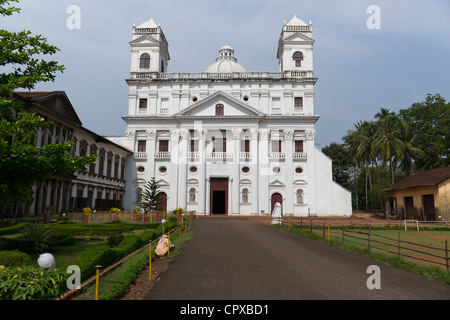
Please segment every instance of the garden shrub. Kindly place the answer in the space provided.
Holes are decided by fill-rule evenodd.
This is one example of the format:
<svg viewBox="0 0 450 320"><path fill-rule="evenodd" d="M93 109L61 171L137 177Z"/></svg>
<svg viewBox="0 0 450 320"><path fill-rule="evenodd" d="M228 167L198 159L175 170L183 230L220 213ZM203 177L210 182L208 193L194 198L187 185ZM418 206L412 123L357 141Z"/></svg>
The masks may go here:
<svg viewBox="0 0 450 320"><path fill-rule="evenodd" d="M0 229L0 235L8 235L13 234L20 233L22 229L25 225L30 224L27 222L22 222L12 226L1 228Z"/></svg>
<svg viewBox="0 0 450 320"><path fill-rule="evenodd" d="M123 240L117 247L113 248L113 250L121 257L123 257L128 254L140 248L144 245L144 243L139 237L134 235L126 236Z"/></svg>
<svg viewBox="0 0 450 320"><path fill-rule="evenodd" d="M12 250L10 251L0 251L0 265L7 267L25 266L31 264L31 257L27 254L18 250Z"/></svg>
<svg viewBox="0 0 450 320"><path fill-rule="evenodd" d="M107 238L107 243L109 247L116 247L124 238L125 237L121 234L117 234L119 235L112 235Z"/></svg>
<svg viewBox="0 0 450 320"><path fill-rule="evenodd" d="M26 266L20 267L8 267L0 266L0 300L41 300L52 299L63 293L66 288L66 284L67 274L62 270L44 270L37 267Z"/></svg>

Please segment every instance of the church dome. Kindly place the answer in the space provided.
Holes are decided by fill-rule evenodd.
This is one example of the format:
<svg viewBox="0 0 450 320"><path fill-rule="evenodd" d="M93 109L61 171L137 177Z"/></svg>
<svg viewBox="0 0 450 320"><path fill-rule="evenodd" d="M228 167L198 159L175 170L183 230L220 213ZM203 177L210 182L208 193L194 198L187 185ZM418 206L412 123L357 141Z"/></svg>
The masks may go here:
<svg viewBox="0 0 450 320"><path fill-rule="evenodd" d="M237 63L237 59L234 56L234 50L227 44L219 50L219 56L214 63L209 66L206 70L207 73L224 73L243 72L247 71L241 65Z"/></svg>
<svg viewBox="0 0 450 320"><path fill-rule="evenodd" d="M295 13L292 18L287 24L289 26L307 26L307 24L302 20L295 16L297 15Z"/></svg>

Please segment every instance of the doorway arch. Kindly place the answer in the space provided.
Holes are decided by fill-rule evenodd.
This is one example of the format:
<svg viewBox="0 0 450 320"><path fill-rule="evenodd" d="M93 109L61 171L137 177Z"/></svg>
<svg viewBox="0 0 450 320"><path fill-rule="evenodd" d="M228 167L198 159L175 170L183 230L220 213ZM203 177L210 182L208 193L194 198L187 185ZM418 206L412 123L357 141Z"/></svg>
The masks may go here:
<svg viewBox="0 0 450 320"><path fill-rule="evenodd" d="M167 211L167 194L163 192L159 192L157 195L157 201L158 211L168 212Z"/></svg>
<svg viewBox="0 0 450 320"><path fill-rule="evenodd" d="M272 214L273 211L276 203L278 202L281 206L283 200L282 195L279 193L273 193L271 197L271 210L270 214Z"/></svg>

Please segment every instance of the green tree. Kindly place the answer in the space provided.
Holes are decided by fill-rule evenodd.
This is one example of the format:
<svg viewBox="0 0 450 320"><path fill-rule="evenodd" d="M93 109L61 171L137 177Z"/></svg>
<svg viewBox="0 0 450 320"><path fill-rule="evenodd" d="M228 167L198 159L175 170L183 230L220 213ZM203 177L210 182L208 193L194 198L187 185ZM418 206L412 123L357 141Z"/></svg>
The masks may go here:
<svg viewBox="0 0 450 320"><path fill-rule="evenodd" d="M32 189L33 184L43 181L53 174L71 174L82 169L88 164L95 160L95 156L77 157L72 157L71 150L74 143L56 144L35 148L36 134L38 127L45 128L54 125L33 113L26 112L25 107L13 99L13 92L19 88L32 90L39 82L54 81L57 72L63 72L64 68L55 61L47 61L42 58L48 55L53 55L58 51L57 47L48 44L46 39L40 35L32 36L30 31L12 32L0 29L0 66L3 67L0 72L0 204L4 214L7 208L12 208L14 215L17 215L18 204L33 202ZM18 0L0 0L0 15L4 17L20 12L19 8L9 6L9 2L18 2Z"/></svg>
<svg viewBox="0 0 450 320"><path fill-rule="evenodd" d="M378 119L377 124L377 138L374 143L374 147L380 151L380 157L384 160L389 162L390 169L391 173L391 181L392 185L395 181L395 177L394 172L395 171L393 162L394 156L400 154L402 146L402 142L400 139L400 126L399 119L394 112L392 112L388 109L382 108L375 116L376 119Z"/></svg>
<svg viewBox="0 0 450 320"><path fill-rule="evenodd" d="M336 143L332 143L328 146L322 148L322 152L329 157L332 161L332 172L333 180L335 181L345 188L349 189L350 183L349 184L350 176L349 171L351 164L348 158L347 151L344 145Z"/></svg>
<svg viewBox="0 0 450 320"><path fill-rule="evenodd" d="M159 210L158 197L159 190L159 186L155 178L156 177L152 177L150 181L147 181L142 195L141 204L140 204L142 208L146 211L155 211Z"/></svg>
<svg viewBox="0 0 450 320"><path fill-rule="evenodd" d="M425 101L412 104L411 108L399 110L399 115L411 128L411 133L415 138L415 145L424 152L424 156L415 160L416 170L420 171L449 166L450 164L450 102L448 103L438 94L434 95L428 94Z"/></svg>

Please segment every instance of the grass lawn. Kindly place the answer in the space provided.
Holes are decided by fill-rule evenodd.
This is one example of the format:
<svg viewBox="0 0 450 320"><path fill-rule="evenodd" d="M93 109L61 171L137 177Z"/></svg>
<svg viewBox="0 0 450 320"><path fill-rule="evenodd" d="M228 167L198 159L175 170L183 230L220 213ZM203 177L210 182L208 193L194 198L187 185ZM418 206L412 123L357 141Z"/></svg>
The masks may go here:
<svg viewBox="0 0 450 320"><path fill-rule="evenodd" d="M99 280L99 299L113 299L125 291L128 286L133 283L134 280L143 269L148 266L149 258L149 251L147 247L141 251L135 254L122 263L123 264L112 271L102 276ZM184 242L185 242L192 238L192 233L183 231L180 236L179 231L170 237L170 242L175 245L175 249L169 253L169 258L172 258L181 252ZM94 283L82 289L83 293L77 297L82 300L94 300L95 296L95 283ZM156 248L157 243L152 244L152 252Z"/></svg>
<svg viewBox="0 0 450 320"><path fill-rule="evenodd" d="M107 237L100 237L95 240L84 240L80 237L76 243L72 245L55 248L54 252L51 252L55 259L56 268L66 265L70 265L70 262L77 258L78 256L82 254L85 250L95 246L102 245L107 245ZM33 266L38 266L37 259L39 258L39 254L29 254L33 262Z"/></svg>

